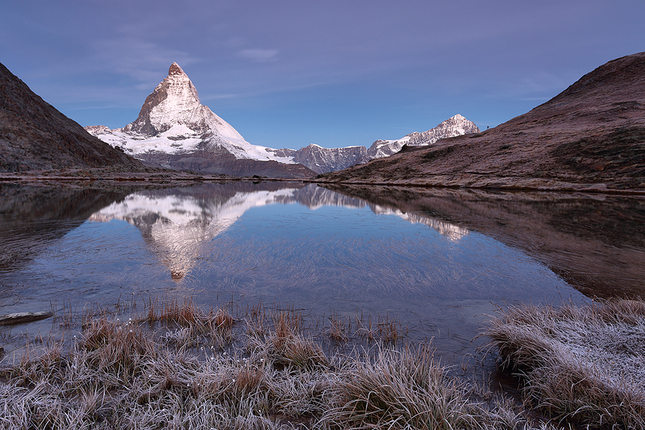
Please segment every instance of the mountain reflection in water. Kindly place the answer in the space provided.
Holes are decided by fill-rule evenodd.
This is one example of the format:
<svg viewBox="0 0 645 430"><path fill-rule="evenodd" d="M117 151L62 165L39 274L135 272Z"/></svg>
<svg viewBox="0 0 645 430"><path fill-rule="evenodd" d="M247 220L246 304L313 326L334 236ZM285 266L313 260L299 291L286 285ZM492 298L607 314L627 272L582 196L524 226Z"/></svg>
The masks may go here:
<svg viewBox="0 0 645 430"><path fill-rule="evenodd" d="M219 192L209 196L203 192L196 196L171 194L177 191L162 191L131 194L118 203L114 203L89 217L89 221L108 222L115 219L126 221L139 229L146 243L170 272L172 279L181 280L194 267L210 241L230 228L248 209L274 204L299 203L311 209L317 209L324 206L339 206L349 208L365 208L367 203L359 199L349 198L329 190L310 185L303 188L288 188L273 190L239 191L224 200ZM407 214L395 209L368 205L376 215L395 215L409 222L425 224L452 240L458 240L468 234L468 230L429 217L412 214Z"/></svg>
<svg viewBox="0 0 645 430"><path fill-rule="evenodd" d="M385 197L372 190L338 192L313 185L281 182L259 183L235 182L153 190L146 189L82 190L49 189L36 192L27 188L12 191L0 216L1 227L0 250L27 249L19 265L9 261L0 267L0 313L48 310L50 302L108 306L129 296L146 297L192 298L198 305L219 306L225 300L301 309L318 316L332 312L341 318L352 318L361 313L392 318L409 328L409 337L416 340L433 338L439 353L451 363L474 351L472 340L489 314L509 303L536 303L585 302L589 300L536 257L518 243L487 233L488 219L484 212L473 219L455 216L461 207L466 215L481 209L458 194L439 198L447 211L420 204L424 200L408 192L385 192ZM21 220L21 211L12 207L39 212L30 219ZM554 232L540 222L541 234L548 236ZM56 234L40 235L42 225Z"/></svg>
<svg viewBox="0 0 645 430"><path fill-rule="evenodd" d="M484 234L522 251L545 264L575 288L591 298L616 298L645 297L645 198L637 196L572 193L500 192L492 193L479 190L435 189L426 190L396 187L332 186L330 188L351 197L362 198L369 202L406 211L412 214L429 215Z"/></svg>

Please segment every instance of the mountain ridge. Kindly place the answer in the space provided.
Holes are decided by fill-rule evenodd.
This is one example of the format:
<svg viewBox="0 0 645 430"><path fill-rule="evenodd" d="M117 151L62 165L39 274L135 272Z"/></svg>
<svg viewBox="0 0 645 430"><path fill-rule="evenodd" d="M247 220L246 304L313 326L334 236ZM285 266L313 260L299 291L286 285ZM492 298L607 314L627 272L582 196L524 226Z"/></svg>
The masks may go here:
<svg viewBox="0 0 645 430"><path fill-rule="evenodd" d="M385 159L374 160L364 165L325 175L320 181L327 182L377 184L399 184L485 188L638 192L645 193L645 52L614 59L585 75L558 95L528 112L484 132L441 140L430 147L400 153Z"/></svg>
<svg viewBox="0 0 645 430"><path fill-rule="evenodd" d="M24 82L10 72L4 65L0 64L0 171L10 172L70 168L116 167L133 170L139 170L145 168L140 162L91 135L77 123L66 116L33 92Z"/></svg>
<svg viewBox="0 0 645 430"><path fill-rule="evenodd" d="M414 133L398 140L377 140L369 149L363 146L356 146L340 148L324 148L313 143L298 150L285 148L276 149L250 144L236 130L199 101L197 90L181 67L175 62L169 68L168 74L147 97L136 120L122 128L112 130L104 126L87 126L86 130L113 146L118 147L151 165L182 170L195 170L199 172L249 175L262 173L268 176L302 178L337 170L365 162L372 158L387 156L397 152L407 143L418 145L433 144L437 139L480 130L474 124L458 114L443 122L433 129L420 133ZM267 163L260 165L252 161L240 162L236 160L253 160Z"/></svg>
<svg viewBox="0 0 645 430"><path fill-rule="evenodd" d="M288 149L273 150L277 155L285 157L292 156L294 162L299 163L318 173L327 173L347 168L356 165L365 163L373 159L387 157L398 152L405 146L424 146L431 145L441 139L471 133L476 133L480 132L479 128L460 114L455 115L432 128L423 132L414 132L395 140L377 140L368 148L364 146L352 146L336 148L325 148L313 143L298 150Z"/></svg>

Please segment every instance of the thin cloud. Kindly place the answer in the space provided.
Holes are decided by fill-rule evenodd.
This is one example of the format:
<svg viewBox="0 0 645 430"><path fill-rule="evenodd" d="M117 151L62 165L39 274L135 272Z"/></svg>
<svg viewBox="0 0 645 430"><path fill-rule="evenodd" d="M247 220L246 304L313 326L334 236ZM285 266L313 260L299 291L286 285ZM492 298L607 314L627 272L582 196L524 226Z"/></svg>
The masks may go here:
<svg viewBox="0 0 645 430"><path fill-rule="evenodd" d="M277 61L277 58L279 51L274 49L245 49L238 52L237 55L238 57L248 59L257 62L268 62Z"/></svg>
<svg viewBox="0 0 645 430"><path fill-rule="evenodd" d="M93 63L104 71L108 70L131 78L142 83L151 84L158 80L160 76L172 62L177 62L183 66L197 62L192 55L184 51L167 48L156 43L132 37L125 37L106 40L99 40L93 43L92 47L94 52L92 57Z"/></svg>

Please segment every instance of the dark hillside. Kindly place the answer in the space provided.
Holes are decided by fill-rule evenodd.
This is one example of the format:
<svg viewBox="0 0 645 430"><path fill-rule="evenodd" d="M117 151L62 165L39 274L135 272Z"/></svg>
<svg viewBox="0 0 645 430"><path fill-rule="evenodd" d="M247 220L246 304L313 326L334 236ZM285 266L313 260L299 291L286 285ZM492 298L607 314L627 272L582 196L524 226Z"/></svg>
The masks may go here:
<svg viewBox="0 0 645 430"><path fill-rule="evenodd" d="M645 192L645 52L611 61L584 76L556 97L526 113L485 132L441 140L430 147L410 152L404 152L359 166L325 175L322 181L356 183L372 183L529 189Z"/></svg>
<svg viewBox="0 0 645 430"><path fill-rule="evenodd" d="M0 171L21 171L72 168L106 167L111 166L129 169L142 169L140 162L117 150L86 132L80 125L67 117L30 90L28 86L9 71L4 65L0 64Z"/></svg>

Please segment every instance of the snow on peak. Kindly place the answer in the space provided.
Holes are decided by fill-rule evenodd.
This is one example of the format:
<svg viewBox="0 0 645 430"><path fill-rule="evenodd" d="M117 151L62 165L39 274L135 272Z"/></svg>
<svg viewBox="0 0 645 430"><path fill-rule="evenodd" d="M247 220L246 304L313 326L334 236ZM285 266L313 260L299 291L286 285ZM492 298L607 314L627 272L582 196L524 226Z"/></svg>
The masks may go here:
<svg viewBox="0 0 645 430"><path fill-rule="evenodd" d="M414 132L400 139L394 140L376 140L368 150L368 155L371 159L385 157L393 154L399 152L404 145L417 146L422 146L434 144L438 140L470 133L478 133L480 130L473 122L468 120L460 114L456 114L433 128L424 132Z"/></svg>
<svg viewBox="0 0 645 430"><path fill-rule="evenodd" d="M136 120L121 129L111 130L88 128L91 133L113 146L118 146L135 156L151 152L160 152L172 154L192 152L200 150L221 152L223 150L232 154L238 159L273 160L285 163L294 164L290 157L280 157L263 147L250 144L229 124L200 102L197 90L188 76L177 63L173 62L169 68L168 75L146 99Z"/></svg>

